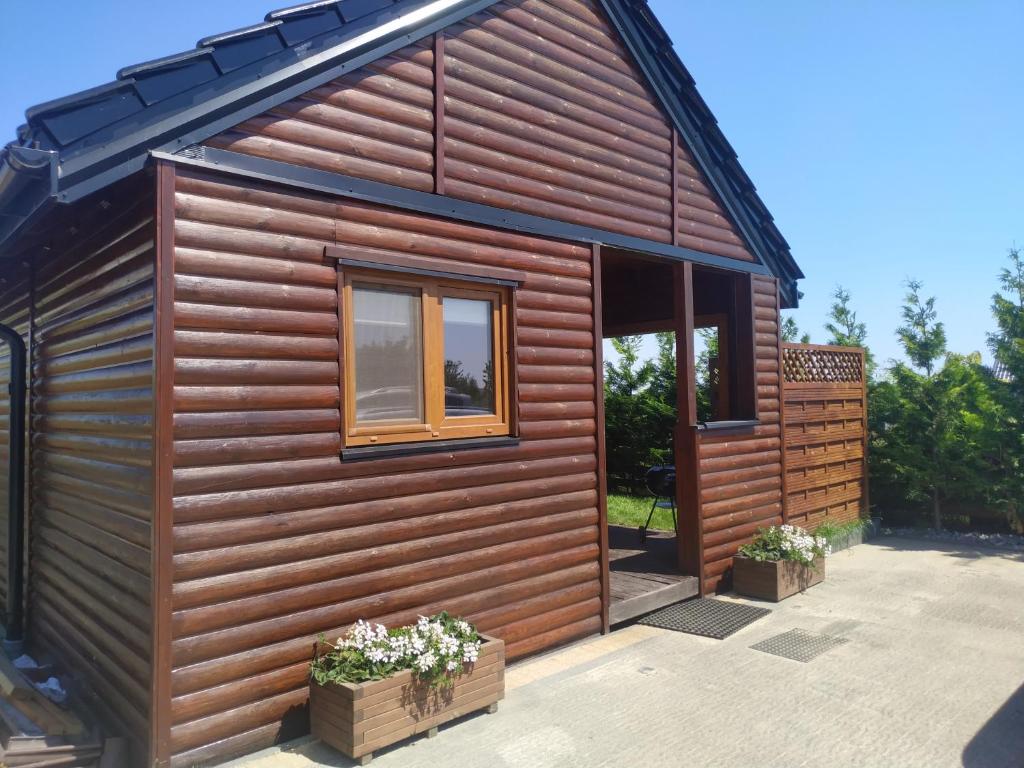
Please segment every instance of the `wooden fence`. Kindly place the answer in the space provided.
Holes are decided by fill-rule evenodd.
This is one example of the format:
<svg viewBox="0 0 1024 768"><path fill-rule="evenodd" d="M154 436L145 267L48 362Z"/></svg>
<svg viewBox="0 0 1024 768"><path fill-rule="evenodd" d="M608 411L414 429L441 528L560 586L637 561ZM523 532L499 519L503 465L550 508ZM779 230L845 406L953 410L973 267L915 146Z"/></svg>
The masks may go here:
<svg viewBox="0 0 1024 768"><path fill-rule="evenodd" d="M855 520L868 508L867 455L867 399L863 349L788 343L782 345L780 354L783 377L783 403L782 416L784 441L783 464L784 518L789 523L812 529L826 521L843 523Z"/></svg>

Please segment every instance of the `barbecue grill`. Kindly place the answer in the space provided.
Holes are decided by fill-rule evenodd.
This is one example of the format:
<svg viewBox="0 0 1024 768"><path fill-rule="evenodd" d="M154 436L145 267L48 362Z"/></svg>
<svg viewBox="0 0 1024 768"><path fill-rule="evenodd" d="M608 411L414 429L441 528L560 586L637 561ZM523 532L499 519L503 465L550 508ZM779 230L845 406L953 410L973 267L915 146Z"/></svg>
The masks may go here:
<svg viewBox="0 0 1024 768"><path fill-rule="evenodd" d="M649 525L656 509L671 509L674 528L678 536L678 524L675 501L676 485L676 474L674 466L666 465L656 465L647 470L645 477L646 485L649 491L655 498L645 524L639 527L640 541L645 541Z"/></svg>

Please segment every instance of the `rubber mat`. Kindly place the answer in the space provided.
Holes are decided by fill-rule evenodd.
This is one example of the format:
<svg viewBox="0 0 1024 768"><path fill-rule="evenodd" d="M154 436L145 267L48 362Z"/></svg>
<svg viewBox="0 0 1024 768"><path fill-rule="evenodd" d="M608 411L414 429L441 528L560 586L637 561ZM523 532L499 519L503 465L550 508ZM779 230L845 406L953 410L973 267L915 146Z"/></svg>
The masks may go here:
<svg viewBox="0 0 1024 768"><path fill-rule="evenodd" d="M746 626L770 613L769 609L734 602L708 598L703 598L677 603L658 610L639 619L638 623L670 630L717 639L724 639Z"/></svg>

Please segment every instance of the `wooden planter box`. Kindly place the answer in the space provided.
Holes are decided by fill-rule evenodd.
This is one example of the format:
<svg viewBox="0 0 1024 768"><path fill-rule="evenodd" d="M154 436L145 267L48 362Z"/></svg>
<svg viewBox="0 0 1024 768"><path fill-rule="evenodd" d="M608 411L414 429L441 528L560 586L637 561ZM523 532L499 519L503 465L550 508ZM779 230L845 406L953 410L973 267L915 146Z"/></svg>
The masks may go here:
<svg viewBox="0 0 1024 768"><path fill-rule="evenodd" d="M481 636L483 641L477 661L459 677L451 688L433 690L416 679L411 671L404 671L382 680L358 684L340 683L323 686L310 682L310 717L312 735L364 765L370 762L374 751L419 733L427 732L429 737L434 736L439 725L478 710L496 711L498 701L504 697L505 648L502 640Z"/></svg>
<svg viewBox="0 0 1024 768"><path fill-rule="evenodd" d="M794 561L769 561L761 562L737 555L733 562L733 588L739 594L778 602L823 581L825 577L825 558L817 557L810 567Z"/></svg>

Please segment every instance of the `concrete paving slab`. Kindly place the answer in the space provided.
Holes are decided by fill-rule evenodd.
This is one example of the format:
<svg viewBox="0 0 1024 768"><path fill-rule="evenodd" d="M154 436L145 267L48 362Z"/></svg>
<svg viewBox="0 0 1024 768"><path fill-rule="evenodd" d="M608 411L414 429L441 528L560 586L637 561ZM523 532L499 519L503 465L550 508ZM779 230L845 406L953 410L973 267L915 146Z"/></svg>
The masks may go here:
<svg viewBox="0 0 1024 768"><path fill-rule="evenodd" d="M1024 767L1024 554L932 541L884 537L832 556L826 582L775 606L771 615L720 641L637 625L514 665L507 673L508 694L497 714L472 716L442 729L438 738L413 740L377 754L372 764L381 768L497 768L564 768L568 766L816 766L1015 768ZM231 768L305 768L348 766L354 763L309 738L232 763ZM841 637L848 641L805 664L754 650L749 646L794 628Z"/></svg>

